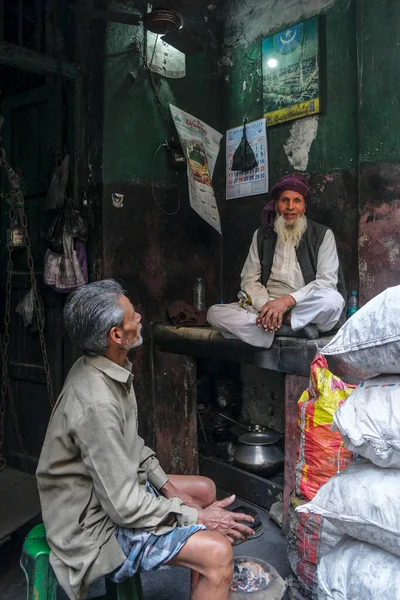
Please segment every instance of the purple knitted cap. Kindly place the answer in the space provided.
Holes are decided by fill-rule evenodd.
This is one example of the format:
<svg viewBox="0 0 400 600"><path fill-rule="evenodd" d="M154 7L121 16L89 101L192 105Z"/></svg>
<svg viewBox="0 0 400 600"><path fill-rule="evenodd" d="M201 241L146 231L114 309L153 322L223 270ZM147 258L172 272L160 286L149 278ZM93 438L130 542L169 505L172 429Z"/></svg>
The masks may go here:
<svg viewBox="0 0 400 600"><path fill-rule="evenodd" d="M275 184L271 191L271 195L274 201L278 199L281 193L286 190L291 190L300 193L304 198L307 203L310 200L311 194L309 187L307 186L306 179L302 174L298 173L294 173L292 174L286 175L279 181Z"/></svg>

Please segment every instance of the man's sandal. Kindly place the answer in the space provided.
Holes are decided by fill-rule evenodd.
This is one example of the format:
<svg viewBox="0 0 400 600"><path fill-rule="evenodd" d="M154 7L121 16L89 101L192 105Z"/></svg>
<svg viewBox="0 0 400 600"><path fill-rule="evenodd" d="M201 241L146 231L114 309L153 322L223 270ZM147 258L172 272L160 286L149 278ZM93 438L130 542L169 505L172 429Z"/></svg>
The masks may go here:
<svg viewBox="0 0 400 600"><path fill-rule="evenodd" d="M241 505L232 510L232 512L243 513L253 517L255 521L251 524L245 522L241 522L254 530L254 534L248 536L246 540L236 540L232 545L236 546L246 541L252 540L257 538L261 536L264 532L264 528L260 518L257 511L253 507L245 506Z"/></svg>

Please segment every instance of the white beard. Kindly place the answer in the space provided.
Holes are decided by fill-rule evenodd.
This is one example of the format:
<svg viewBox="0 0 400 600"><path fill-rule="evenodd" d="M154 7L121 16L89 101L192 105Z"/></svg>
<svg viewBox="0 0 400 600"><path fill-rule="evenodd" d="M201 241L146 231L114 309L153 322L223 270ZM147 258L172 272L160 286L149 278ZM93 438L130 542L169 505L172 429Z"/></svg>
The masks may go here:
<svg viewBox="0 0 400 600"><path fill-rule="evenodd" d="M291 240L296 248L297 248L299 244L302 237L307 229L307 219L305 215L303 215L296 220L295 222L291 223L285 222L283 215L278 215L275 220L274 228L278 236L278 240L285 242Z"/></svg>

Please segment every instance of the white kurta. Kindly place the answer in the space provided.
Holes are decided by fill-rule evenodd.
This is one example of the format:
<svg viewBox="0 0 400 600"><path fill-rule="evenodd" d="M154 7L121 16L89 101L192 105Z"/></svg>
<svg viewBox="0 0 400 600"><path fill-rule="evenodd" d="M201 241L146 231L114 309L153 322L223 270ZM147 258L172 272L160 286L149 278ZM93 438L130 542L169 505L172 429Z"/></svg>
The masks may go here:
<svg viewBox="0 0 400 600"><path fill-rule="evenodd" d="M278 240L276 246L270 277L265 287L261 282L261 264L259 258L257 240L257 230L254 234L248 255L241 273L241 289L251 297L253 305L258 312L264 304L270 300L289 294L293 296L297 305L309 295L319 289L337 290L339 262L335 239L331 229L327 231L318 253L316 279L306 285L297 259L296 250L293 242L289 240L285 242Z"/></svg>
<svg viewBox="0 0 400 600"><path fill-rule="evenodd" d="M337 290L339 262L335 239L331 230L327 231L318 253L316 278L306 285L298 261L293 241L277 241L271 272L266 287L261 282L261 265L258 252L257 231L254 233L249 252L241 273L241 289L252 299L252 306L247 310L240 307L239 303L212 306L207 313L207 321L219 330L225 338L238 338L247 343L261 347L270 348L275 335L256 326L256 316L266 302L290 293L297 305L291 310L291 326L294 331L298 331L310 323L314 323L320 331L328 331L334 327L340 318L345 302Z"/></svg>

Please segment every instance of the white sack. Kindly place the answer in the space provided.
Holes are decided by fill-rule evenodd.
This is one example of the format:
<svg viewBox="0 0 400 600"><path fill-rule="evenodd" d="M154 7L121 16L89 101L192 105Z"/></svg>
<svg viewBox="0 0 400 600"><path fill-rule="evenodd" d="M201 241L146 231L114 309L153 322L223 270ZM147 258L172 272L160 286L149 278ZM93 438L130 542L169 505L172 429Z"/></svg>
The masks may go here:
<svg viewBox="0 0 400 600"><path fill-rule="evenodd" d="M327 356L337 356L347 364L365 372L377 373L400 373L400 286L395 286L387 289L369 302L351 317L340 329L334 338L320 352Z"/></svg>
<svg viewBox="0 0 400 600"><path fill-rule="evenodd" d="M361 455L380 467L389 468L400 468L400 375L383 375L367 381L360 384L336 412L334 416L334 427L338 429L341 434L346 447L350 450Z"/></svg>
<svg viewBox="0 0 400 600"><path fill-rule="evenodd" d="M348 535L362 541L371 542L382 548L400 556L400 512L399 508L400 490L400 473L398 469L382 469L366 461L358 461L331 479L320 488L313 500L297 508L298 512L309 512L319 514L331 521L340 533Z"/></svg>
<svg viewBox="0 0 400 600"><path fill-rule="evenodd" d="M318 567L318 600L400 600L400 558L386 551L369 544L357 541L350 538L344 538L333 550L323 557Z"/></svg>

